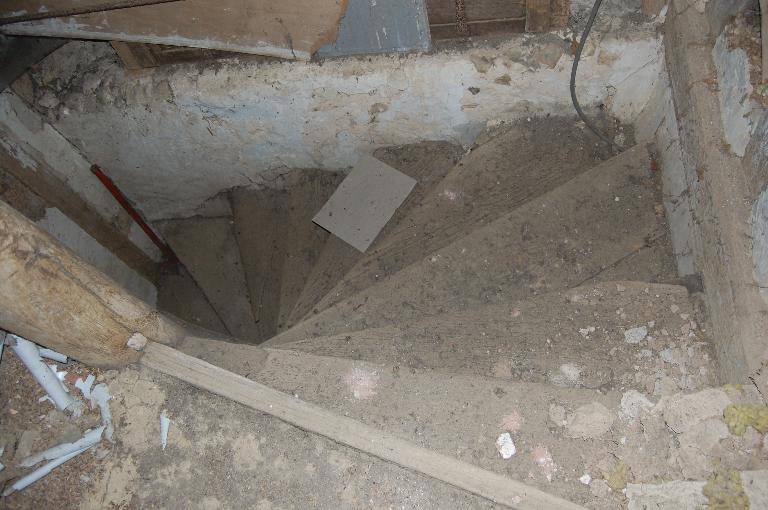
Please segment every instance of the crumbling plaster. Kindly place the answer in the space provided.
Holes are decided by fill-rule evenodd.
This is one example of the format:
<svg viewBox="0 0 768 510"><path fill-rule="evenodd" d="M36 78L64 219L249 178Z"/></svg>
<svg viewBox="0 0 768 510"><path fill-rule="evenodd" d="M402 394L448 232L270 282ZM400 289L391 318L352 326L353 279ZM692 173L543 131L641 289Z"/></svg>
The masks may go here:
<svg viewBox="0 0 768 510"><path fill-rule="evenodd" d="M308 62L261 62L233 59L207 65L186 64L126 73L109 46L97 43L72 42L46 59L24 87L16 88L50 118L52 124L91 160L103 166L151 219L192 215L207 198L235 185L268 184L285 168L343 169L378 146L412 143L424 140L447 140L468 145L487 123L548 114L572 115L568 85L572 60L565 34L523 35L497 44L439 51L429 54L389 55ZM592 36L579 73L579 97L586 106L606 105L623 122L632 122L646 104L663 65L662 43L654 25L625 23Z"/></svg>

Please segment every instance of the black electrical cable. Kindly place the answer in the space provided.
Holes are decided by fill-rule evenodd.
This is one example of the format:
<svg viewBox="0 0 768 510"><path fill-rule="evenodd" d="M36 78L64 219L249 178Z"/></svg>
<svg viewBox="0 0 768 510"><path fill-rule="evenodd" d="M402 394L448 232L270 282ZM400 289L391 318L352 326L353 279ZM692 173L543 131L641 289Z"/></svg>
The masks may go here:
<svg viewBox="0 0 768 510"><path fill-rule="evenodd" d="M585 44L603 0L596 0L592 8L591 13L583 33L574 58L570 79L570 93L575 110L580 118L590 130L604 142L610 146L620 150L622 148L600 131L587 117L580 106L576 93L576 78L578 67Z"/></svg>

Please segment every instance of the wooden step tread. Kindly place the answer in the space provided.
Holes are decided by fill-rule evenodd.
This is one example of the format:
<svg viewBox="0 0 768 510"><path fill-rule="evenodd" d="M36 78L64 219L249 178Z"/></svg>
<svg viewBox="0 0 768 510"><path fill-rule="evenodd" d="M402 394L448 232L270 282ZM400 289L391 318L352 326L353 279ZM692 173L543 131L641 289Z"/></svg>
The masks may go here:
<svg viewBox="0 0 768 510"><path fill-rule="evenodd" d="M288 207L289 195L287 191L282 189L273 189L237 188L230 191L230 198L239 253L242 262L253 312L258 321L257 329L258 333L250 343L258 343L273 336L277 332L286 244L286 223L288 219Z"/></svg>
<svg viewBox="0 0 768 510"><path fill-rule="evenodd" d="M462 159L436 188L394 229L376 246L357 262L344 278L314 307L321 311L431 253L440 249L482 225L487 224L564 183L597 164L606 155L602 148L591 143L592 138L574 119L550 117L536 119L494 129L483 135L485 141Z"/></svg>
<svg viewBox="0 0 768 510"><path fill-rule="evenodd" d="M429 371L421 371L285 351L199 340L188 340L179 348L184 352L302 399L412 441L419 445L536 486L548 492L582 504L592 500L589 488L578 482L585 460L594 457L594 464L605 454L613 431L606 433L602 440L585 441L568 437L549 418L549 404L559 405L570 410L598 402L616 415L621 395L582 389L564 388L543 384L515 383L479 377L448 376ZM500 458L494 442L505 430L502 422L519 417L523 424L513 437L519 453L510 461ZM531 452L545 444L563 475L548 481L546 472L531 461ZM623 433L617 418L617 434Z"/></svg>
<svg viewBox="0 0 768 510"><path fill-rule="evenodd" d="M282 272L277 331L282 330L299 298L303 288L307 283L313 268L320 258L321 253L330 236L327 231L313 223L312 219L324 204L343 179L343 174L312 169L293 172L289 176L287 187L289 191L288 208L288 216L282 230L285 246L284 252L285 258Z"/></svg>
<svg viewBox="0 0 768 510"><path fill-rule="evenodd" d="M446 142L425 142L416 144L381 148L374 151L374 157L415 179L417 183L405 202L398 208L393 217L384 228L371 247L373 249L394 230L435 186L443 179L463 153L462 147ZM315 305L347 272L363 255L342 240L334 236L330 236L318 259L304 288L287 320L287 325L294 325L313 311Z"/></svg>
<svg viewBox="0 0 768 510"><path fill-rule="evenodd" d="M245 276L231 217L193 217L155 222L164 237L205 295L230 334L244 342L252 342L259 334L255 318L253 314Z"/></svg>
<svg viewBox="0 0 768 510"><path fill-rule="evenodd" d="M412 265L294 327L269 341L271 346L293 341L400 323L407 320L467 308L476 305L518 301L538 293L578 286L644 247L664 229L663 217L657 216L655 208L661 201L658 182L651 173L647 151L643 148L635 147L585 173L552 191Z"/></svg>
<svg viewBox="0 0 768 510"><path fill-rule="evenodd" d="M695 315L687 290L682 286L626 281L586 285L573 289L542 294L519 302L476 306L465 310L444 313L400 324L283 344L278 347L320 355L391 364L412 368L430 368L449 374L481 375L510 380L551 383L576 387L601 388L630 387L653 394L661 377L656 366L662 352L670 361L662 365L663 376L685 384L676 390L692 390L715 382L714 356L700 331L690 327ZM627 343L624 333L634 328L645 328L648 337L636 343Z"/></svg>

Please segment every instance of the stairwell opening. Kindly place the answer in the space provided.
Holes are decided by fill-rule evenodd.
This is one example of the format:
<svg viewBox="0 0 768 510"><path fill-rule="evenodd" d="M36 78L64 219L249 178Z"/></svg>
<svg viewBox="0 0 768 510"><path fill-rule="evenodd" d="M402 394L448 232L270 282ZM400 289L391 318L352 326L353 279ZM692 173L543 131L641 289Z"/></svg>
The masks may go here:
<svg viewBox="0 0 768 510"><path fill-rule="evenodd" d="M765 340L765 92L760 54L760 12L756 2L606 0L583 49L576 88L586 114L612 146L597 137L572 110L569 82L573 59L593 2L426 1L404 3L424 9L432 49L339 57L335 51L359 37L340 19L338 44L322 47L315 59L234 56L224 51L71 40L35 64L0 94L0 331L9 348L0 362L3 431L0 435L0 483L9 491L27 472L22 460L106 423L98 400L79 416L50 406L16 349L16 334L69 356L54 371L75 396L86 400L87 376L108 388L114 435L35 484L6 496L10 508L47 506L53 494L67 506L316 508L345 507L495 508L492 500L513 507L545 503L544 508L640 508L660 501L671 507L712 504L718 494L754 503L768 484L764 392L768 391ZM415 186L364 254L311 221L364 153L416 180Z"/></svg>

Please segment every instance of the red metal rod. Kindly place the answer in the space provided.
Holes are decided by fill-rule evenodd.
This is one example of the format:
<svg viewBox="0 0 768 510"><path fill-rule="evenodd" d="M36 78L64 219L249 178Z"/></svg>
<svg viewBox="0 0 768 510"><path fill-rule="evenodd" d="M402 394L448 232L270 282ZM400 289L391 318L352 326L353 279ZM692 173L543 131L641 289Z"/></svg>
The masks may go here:
<svg viewBox="0 0 768 510"><path fill-rule="evenodd" d="M94 164L90 167L92 172L98 178L109 192L126 211L158 248L162 253L166 262L175 264L178 263L178 259L172 250L152 229L116 185L103 171L98 165Z"/></svg>

